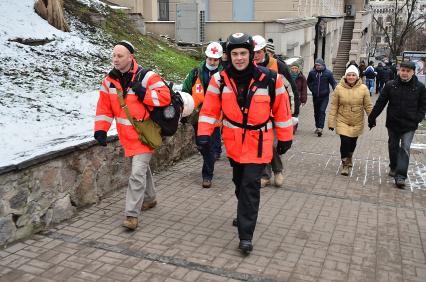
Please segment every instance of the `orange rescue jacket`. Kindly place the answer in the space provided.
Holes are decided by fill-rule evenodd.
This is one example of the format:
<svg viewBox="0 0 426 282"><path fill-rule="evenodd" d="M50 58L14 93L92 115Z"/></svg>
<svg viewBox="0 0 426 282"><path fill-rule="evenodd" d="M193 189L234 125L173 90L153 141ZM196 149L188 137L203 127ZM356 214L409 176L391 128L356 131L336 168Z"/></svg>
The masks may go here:
<svg viewBox="0 0 426 282"><path fill-rule="evenodd" d="M122 87L119 81L114 79L108 74L102 82L99 99L97 105L94 130L97 131L99 130L108 131L111 126L113 120L115 118L118 135L125 152L125 156L131 156L143 153L154 151L138 140L138 134L135 129L127 118L126 114L120 104L119 98L116 91L123 91ZM149 119L149 111L145 108L148 107L152 111L154 106L165 106L171 103L170 89L165 85L160 76L152 71L148 71L143 79L142 84L146 89L146 94L144 98L143 103L138 100L137 96L129 86L124 100L132 116L138 120L145 119ZM133 75L133 80L139 67L134 59L133 64L130 71Z"/></svg>
<svg viewBox="0 0 426 282"><path fill-rule="evenodd" d="M275 99L271 110L271 98L269 95L268 86L261 86L257 87L258 82L266 78L266 74L256 67L256 74L254 79L250 82L249 90L253 92L252 100L249 106L246 110L247 124L245 129L240 125L244 124L243 113L237 101L237 93L233 92L236 87L234 80L230 78L225 70L220 73L216 73L210 81L199 118L198 131L198 136L205 135L211 135L213 131L215 123L220 117L223 111L223 123L222 134L228 158L229 157L238 163L269 163L272 158L272 153L274 137L273 128L276 130L277 140L284 141L292 140L293 134L292 117L289 102L288 95L280 75L276 76L275 89ZM273 122L270 120L273 114ZM221 83L222 76L224 81ZM268 85L263 82L262 85Z"/></svg>
<svg viewBox="0 0 426 282"><path fill-rule="evenodd" d="M200 80L200 76L198 75L197 74L197 78L192 89L192 96L194 100L194 107L196 108L201 105L204 101L205 95L203 87ZM219 119L218 119L214 125L216 127L220 127L222 124L221 119L222 121L222 117Z"/></svg>

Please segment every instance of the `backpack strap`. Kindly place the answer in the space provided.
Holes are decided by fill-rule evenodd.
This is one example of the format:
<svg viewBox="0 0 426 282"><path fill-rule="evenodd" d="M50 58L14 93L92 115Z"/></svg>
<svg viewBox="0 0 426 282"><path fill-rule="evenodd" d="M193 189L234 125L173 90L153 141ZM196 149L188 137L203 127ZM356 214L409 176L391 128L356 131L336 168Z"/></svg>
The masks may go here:
<svg viewBox="0 0 426 282"><path fill-rule="evenodd" d="M138 66L137 72L136 73L132 80L132 82L136 80L138 80L142 81L148 72L152 70L151 69L140 67L142 66Z"/></svg>
<svg viewBox="0 0 426 282"><path fill-rule="evenodd" d="M193 68L192 71L192 78L193 76L192 80L191 85L194 86L199 74L199 72L198 68Z"/></svg>
<svg viewBox="0 0 426 282"><path fill-rule="evenodd" d="M135 124L135 120L133 116L131 114L126 104L123 96L123 92L117 89L117 94L119 98L120 104L124 111L128 119L139 135L141 133L138 128ZM145 114L144 117L142 118L142 122L145 118Z"/></svg>
<svg viewBox="0 0 426 282"><path fill-rule="evenodd" d="M272 111L272 107L275 101L276 92L275 85L276 77L276 73L266 68L260 67L260 73L258 77L255 77L255 81L248 90L246 102L242 110L243 118L242 123L236 122L230 119L224 114L223 115L226 120L235 126L243 129L242 143L244 142L247 130L259 130L258 152L257 156L262 158L263 144L263 133L262 128L266 131L268 130L267 125L271 119L270 115L266 121L257 125L248 125L248 115L252 99L257 88L268 86L268 93L270 97L270 108ZM220 94L220 98L225 84L223 76L221 75L219 84Z"/></svg>

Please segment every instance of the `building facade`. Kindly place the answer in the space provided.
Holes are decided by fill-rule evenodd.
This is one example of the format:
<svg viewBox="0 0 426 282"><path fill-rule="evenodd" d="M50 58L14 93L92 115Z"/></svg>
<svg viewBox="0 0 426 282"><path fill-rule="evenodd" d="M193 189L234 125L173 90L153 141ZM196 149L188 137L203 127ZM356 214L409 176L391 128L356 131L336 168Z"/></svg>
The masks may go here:
<svg viewBox="0 0 426 282"><path fill-rule="evenodd" d="M253 35L258 34L274 40L276 52L286 56L301 56L304 61L304 72L308 71L313 65L315 57L323 57L327 65L332 69L333 62L336 57L343 26L346 6L351 5L354 13L364 10L367 0L108 0L112 3L129 7L133 13L140 13L145 21L145 31L168 36L182 42L204 43L215 40L225 39L233 32L246 32Z"/></svg>
<svg viewBox="0 0 426 282"><path fill-rule="evenodd" d="M387 30L389 35L390 40L392 40L392 33L391 31L393 19L397 12L399 17L406 18L407 14L406 9L398 10L406 4L406 1L401 0L397 1L391 0L370 0L370 7L374 14L373 30L372 39L376 45L376 55L388 55L388 45L385 33ZM416 7L413 11L413 18L423 17L418 28L425 29L426 4L426 0L416 0L415 5ZM385 30L378 27L382 25ZM411 1L408 3L412 3Z"/></svg>

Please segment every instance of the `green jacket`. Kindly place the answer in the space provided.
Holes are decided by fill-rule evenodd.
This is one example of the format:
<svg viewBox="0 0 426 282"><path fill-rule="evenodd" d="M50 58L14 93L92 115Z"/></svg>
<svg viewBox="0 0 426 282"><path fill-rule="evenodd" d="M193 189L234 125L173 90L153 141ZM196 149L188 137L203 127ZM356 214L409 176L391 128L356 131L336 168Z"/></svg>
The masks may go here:
<svg viewBox="0 0 426 282"><path fill-rule="evenodd" d="M196 75L197 73L198 75L202 74L203 69L206 62L204 59L199 65L198 67L191 70L187 75L183 83L182 87L182 91L185 92L186 92L192 95L192 88L197 78ZM218 69L219 73L223 68L221 64L220 65L219 63ZM201 85L202 83L203 88L206 88L204 84L204 83L203 79L200 79Z"/></svg>

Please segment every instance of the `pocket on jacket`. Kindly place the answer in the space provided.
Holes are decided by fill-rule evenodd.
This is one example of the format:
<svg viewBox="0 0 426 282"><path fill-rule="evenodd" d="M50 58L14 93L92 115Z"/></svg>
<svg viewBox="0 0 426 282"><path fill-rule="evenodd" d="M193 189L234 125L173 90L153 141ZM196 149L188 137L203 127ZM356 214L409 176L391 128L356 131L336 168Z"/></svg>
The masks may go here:
<svg viewBox="0 0 426 282"><path fill-rule="evenodd" d="M262 122L266 120L270 115L271 111L270 106L270 99L269 95L254 95L253 98L252 103L250 106L250 112L254 113L258 117L255 119L259 122Z"/></svg>

